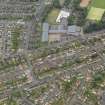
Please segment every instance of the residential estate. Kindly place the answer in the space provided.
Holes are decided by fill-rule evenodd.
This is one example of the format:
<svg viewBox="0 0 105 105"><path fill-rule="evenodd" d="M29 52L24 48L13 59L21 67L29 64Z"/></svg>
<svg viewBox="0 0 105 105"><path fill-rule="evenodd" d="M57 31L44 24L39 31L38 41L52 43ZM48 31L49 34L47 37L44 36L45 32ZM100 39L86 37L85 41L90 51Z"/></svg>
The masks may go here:
<svg viewBox="0 0 105 105"><path fill-rule="evenodd" d="M0 0L0 105L105 105L105 1L103 0Z"/></svg>

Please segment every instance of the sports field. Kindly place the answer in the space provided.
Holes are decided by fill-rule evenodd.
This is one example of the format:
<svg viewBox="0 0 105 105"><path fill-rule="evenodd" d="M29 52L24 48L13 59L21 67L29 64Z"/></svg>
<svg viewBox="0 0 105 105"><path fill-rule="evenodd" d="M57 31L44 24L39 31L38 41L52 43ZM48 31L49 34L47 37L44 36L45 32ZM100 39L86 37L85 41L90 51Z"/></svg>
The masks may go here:
<svg viewBox="0 0 105 105"><path fill-rule="evenodd" d="M55 8L54 7L50 13L49 13L47 18L47 22L51 24L56 24L56 20L59 14L60 10Z"/></svg>
<svg viewBox="0 0 105 105"><path fill-rule="evenodd" d="M93 20L97 20L97 21L101 20L102 17L105 11L105 9L98 8L92 7L91 8L88 14L87 19Z"/></svg>
<svg viewBox="0 0 105 105"><path fill-rule="evenodd" d="M93 7L105 9L105 0L92 0L91 6Z"/></svg>
<svg viewBox="0 0 105 105"><path fill-rule="evenodd" d="M87 18L87 19L100 21L105 11L105 0L92 0L91 5L88 7L90 8L89 11Z"/></svg>

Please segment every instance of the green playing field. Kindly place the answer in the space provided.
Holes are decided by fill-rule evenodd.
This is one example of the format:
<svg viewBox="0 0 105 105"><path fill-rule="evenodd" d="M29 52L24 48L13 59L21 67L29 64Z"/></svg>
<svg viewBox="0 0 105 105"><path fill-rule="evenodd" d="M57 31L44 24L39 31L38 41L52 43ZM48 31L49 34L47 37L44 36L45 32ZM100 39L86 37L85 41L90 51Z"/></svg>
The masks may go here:
<svg viewBox="0 0 105 105"><path fill-rule="evenodd" d="M105 0L92 0L91 3L91 5L89 7L89 12L87 18L87 19L100 21L101 20L103 15L105 12Z"/></svg>
<svg viewBox="0 0 105 105"><path fill-rule="evenodd" d="M105 9L105 0L92 0L91 6L93 7Z"/></svg>
<svg viewBox="0 0 105 105"><path fill-rule="evenodd" d="M92 7L91 8L88 14L87 19L100 21L105 11L104 9Z"/></svg>

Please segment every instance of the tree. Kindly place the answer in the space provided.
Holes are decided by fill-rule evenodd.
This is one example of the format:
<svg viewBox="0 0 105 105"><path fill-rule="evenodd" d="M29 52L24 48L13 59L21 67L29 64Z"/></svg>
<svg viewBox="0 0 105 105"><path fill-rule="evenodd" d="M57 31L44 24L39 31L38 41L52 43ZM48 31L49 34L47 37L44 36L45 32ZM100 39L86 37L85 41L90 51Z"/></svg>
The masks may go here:
<svg viewBox="0 0 105 105"><path fill-rule="evenodd" d="M60 4L59 0L53 0L53 6L56 8L60 8L61 7Z"/></svg>
<svg viewBox="0 0 105 105"><path fill-rule="evenodd" d="M64 6L68 7L71 1L72 0L65 0L64 5Z"/></svg>
<svg viewBox="0 0 105 105"><path fill-rule="evenodd" d="M75 20L75 16L71 15L73 16L69 16L68 19L68 25L74 25Z"/></svg>

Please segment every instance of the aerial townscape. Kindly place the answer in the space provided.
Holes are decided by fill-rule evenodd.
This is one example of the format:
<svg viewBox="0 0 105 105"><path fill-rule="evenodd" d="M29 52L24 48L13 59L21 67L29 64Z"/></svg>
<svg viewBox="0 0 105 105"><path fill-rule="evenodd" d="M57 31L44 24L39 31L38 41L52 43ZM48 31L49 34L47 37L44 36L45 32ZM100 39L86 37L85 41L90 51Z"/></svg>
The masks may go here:
<svg viewBox="0 0 105 105"><path fill-rule="evenodd" d="M0 0L0 105L105 105L105 0Z"/></svg>

